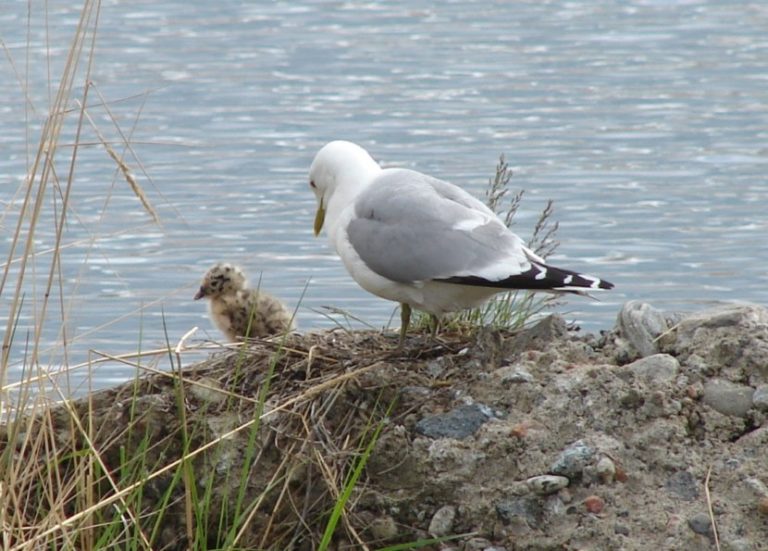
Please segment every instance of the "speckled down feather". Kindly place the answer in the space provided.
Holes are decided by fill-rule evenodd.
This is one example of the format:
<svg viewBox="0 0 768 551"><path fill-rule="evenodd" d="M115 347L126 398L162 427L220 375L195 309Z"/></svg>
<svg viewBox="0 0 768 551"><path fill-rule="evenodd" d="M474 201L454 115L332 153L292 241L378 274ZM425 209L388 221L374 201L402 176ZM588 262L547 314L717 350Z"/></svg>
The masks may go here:
<svg viewBox="0 0 768 551"><path fill-rule="evenodd" d="M195 299L205 298L209 299L209 312L212 320L230 342L245 337L264 337L283 333L293 330L292 314L280 300L257 289L249 289L244 273L239 267L228 263L218 263L209 269L205 275Z"/></svg>

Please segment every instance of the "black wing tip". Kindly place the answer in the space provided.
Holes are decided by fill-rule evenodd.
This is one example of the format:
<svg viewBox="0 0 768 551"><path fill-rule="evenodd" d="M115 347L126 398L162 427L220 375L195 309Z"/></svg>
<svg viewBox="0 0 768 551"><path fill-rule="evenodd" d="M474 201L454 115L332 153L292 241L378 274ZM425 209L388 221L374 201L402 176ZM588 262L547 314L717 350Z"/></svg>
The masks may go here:
<svg viewBox="0 0 768 551"><path fill-rule="evenodd" d="M612 283L596 277L550 266L540 265L533 265L531 270L496 281L477 276L457 276L436 280L437 281L463 285L510 289L540 291L554 291L580 293L592 290L611 290L616 286Z"/></svg>
<svg viewBox="0 0 768 551"><path fill-rule="evenodd" d="M613 289L615 286L614 284L608 281L600 279L598 284L598 288L600 289L609 290Z"/></svg>

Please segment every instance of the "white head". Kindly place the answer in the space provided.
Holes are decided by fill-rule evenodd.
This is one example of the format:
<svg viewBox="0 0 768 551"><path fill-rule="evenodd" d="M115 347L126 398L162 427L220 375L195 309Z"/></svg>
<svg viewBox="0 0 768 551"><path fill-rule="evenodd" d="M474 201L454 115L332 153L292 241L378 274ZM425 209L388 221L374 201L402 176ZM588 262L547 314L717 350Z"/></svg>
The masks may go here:
<svg viewBox="0 0 768 551"><path fill-rule="evenodd" d="M343 187L343 194L353 197L362 188L362 184L367 183L371 177L381 170L379 166L366 150L356 144L346 141L332 141L321 148L316 155L311 165L309 175L310 185L318 201L318 208L315 219L314 227L315 235L319 234L325 221L325 215L335 191Z"/></svg>
<svg viewBox="0 0 768 551"><path fill-rule="evenodd" d="M233 295L239 290L245 289L247 285L247 281L243 272L238 266L228 263L222 262L214 265L207 271L202 281L200 288L194 298L196 300L203 298L217 298L226 295Z"/></svg>

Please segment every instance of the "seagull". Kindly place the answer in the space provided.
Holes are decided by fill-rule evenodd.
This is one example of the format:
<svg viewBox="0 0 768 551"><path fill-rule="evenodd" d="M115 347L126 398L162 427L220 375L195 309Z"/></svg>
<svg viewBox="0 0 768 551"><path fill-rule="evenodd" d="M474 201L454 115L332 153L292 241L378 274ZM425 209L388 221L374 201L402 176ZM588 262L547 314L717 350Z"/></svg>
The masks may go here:
<svg viewBox="0 0 768 551"><path fill-rule="evenodd" d="M309 183L318 203L314 224L316 237L325 226L329 241L353 279L367 292L401 304L400 347L404 341L413 308L430 313L435 321L434 330L444 314L478 306L497 293L512 290L525 290L580 294L611 289L614 284L596 277L552 266L526 246L522 239L510 230L489 207L457 186L413 170L398 168L382 169L365 149L349 141L331 141L318 151L310 167Z"/></svg>
<svg viewBox="0 0 768 551"><path fill-rule="evenodd" d="M194 300L205 298L209 299L209 313L214 323L224 334L230 342L246 337L263 337L285 333L294 329L292 314L280 300L257 289L250 289L243 270L234 264L220 262L211 267L206 273Z"/></svg>

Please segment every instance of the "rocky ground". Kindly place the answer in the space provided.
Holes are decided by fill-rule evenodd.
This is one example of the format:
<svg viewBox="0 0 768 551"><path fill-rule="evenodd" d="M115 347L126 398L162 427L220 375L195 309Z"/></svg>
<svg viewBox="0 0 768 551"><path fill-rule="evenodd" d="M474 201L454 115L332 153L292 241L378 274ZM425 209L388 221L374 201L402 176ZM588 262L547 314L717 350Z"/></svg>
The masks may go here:
<svg viewBox="0 0 768 551"><path fill-rule="evenodd" d="M259 428L260 455L255 459L242 454L248 431L224 440L195 459L199 484L223 488L216 499L227 500L228 473L242 469L244 461L259 461L247 483L249 495L264 495L242 541L248 548L315 549L336 494L377 419L386 419L337 532L333 548L375 548L432 537L462 535L428 548L471 551L702 549L741 551L768 549L768 310L754 305L736 306L684 316L663 313L644 303L631 302L622 309L615 329L599 336L569 330L555 315L518 334L484 330L471 337L444 335L440 342L414 336L402 352L394 349L394 337L365 333L334 332L292 337L277 364L264 409L278 408ZM206 384L187 386L182 417L172 383L159 374L143 381L139 398L145 417L142 433L172 443L182 418L208 427L192 443L197 446L225 433L251 416L252 402L234 407L217 392L225 390L256 398L263 389L275 345L258 344L241 353L221 356L185 370L186 377ZM103 413L104 458L116 461L117 448L130 449L131 441L115 439L127 421L126 397L137 391L133 384L92 396L95 411ZM184 531L171 521L157 539L157 548L186 548ZM162 477L150 481L143 499L164 495ZM167 518L183 518L183 499L166 507ZM282 468L286 482L270 493L269 482Z"/></svg>

